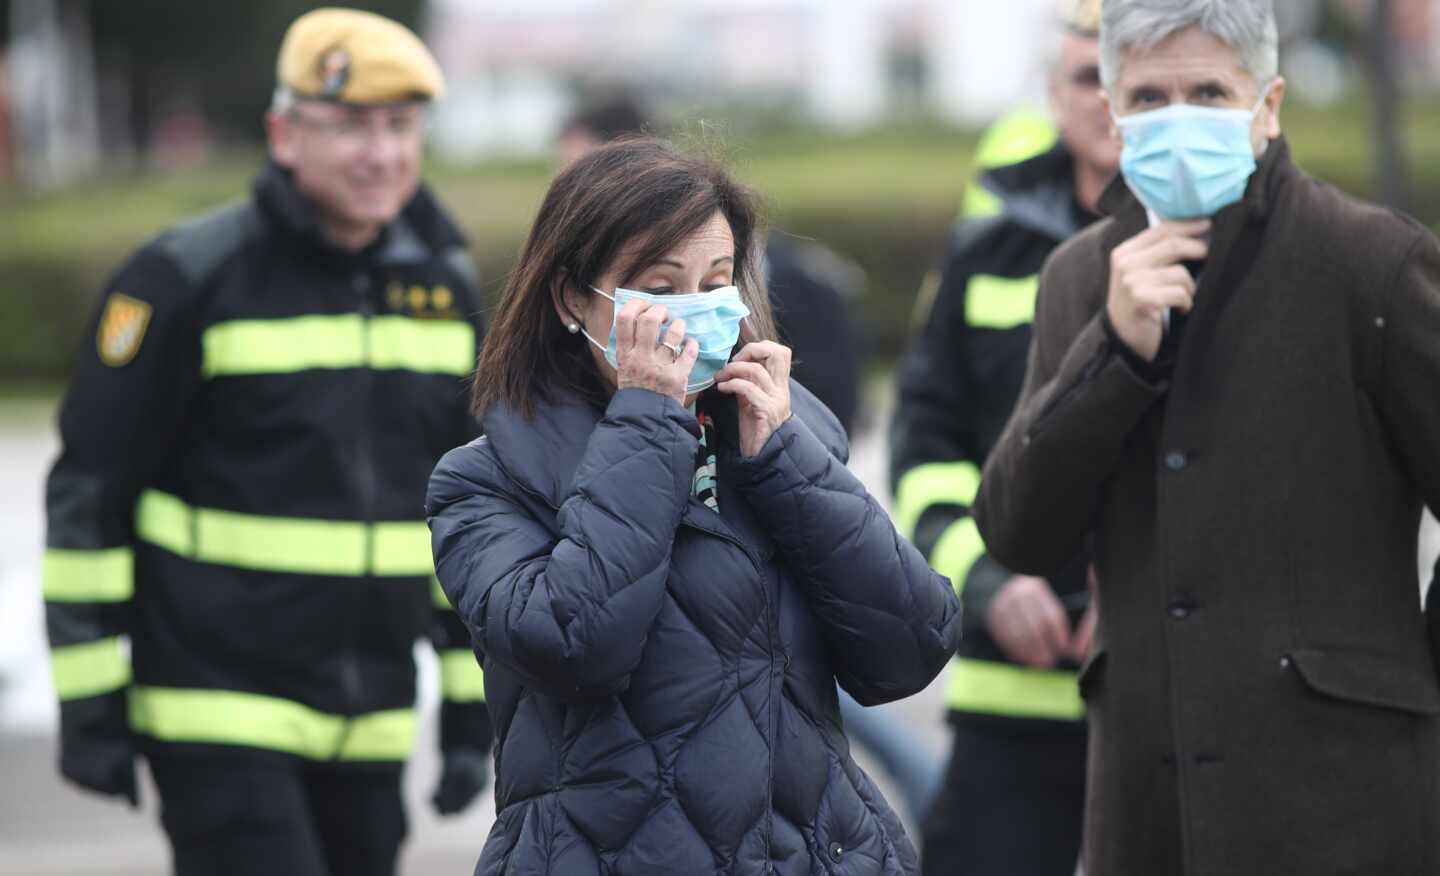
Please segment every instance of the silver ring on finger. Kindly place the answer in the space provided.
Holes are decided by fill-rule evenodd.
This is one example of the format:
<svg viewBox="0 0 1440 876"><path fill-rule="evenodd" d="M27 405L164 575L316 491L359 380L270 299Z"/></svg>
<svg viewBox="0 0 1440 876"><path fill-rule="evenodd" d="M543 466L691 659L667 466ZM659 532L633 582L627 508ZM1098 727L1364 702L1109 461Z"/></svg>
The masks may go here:
<svg viewBox="0 0 1440 876"><path fill-rule="evenodd" d="M673 357L672 361L678 361L682 354L683 350L679 345L668 342L662 341L658 344L671 352Z"/></svg>

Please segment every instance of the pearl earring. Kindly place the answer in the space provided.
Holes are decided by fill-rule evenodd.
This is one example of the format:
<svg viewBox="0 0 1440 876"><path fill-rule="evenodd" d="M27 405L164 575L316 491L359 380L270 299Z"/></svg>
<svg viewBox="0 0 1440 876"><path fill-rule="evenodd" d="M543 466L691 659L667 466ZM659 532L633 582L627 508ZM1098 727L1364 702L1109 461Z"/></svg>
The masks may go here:
<svg viewBox="0 0 1440 876"><path fill-rule="evenodd" d="M578 333L580 329L578 323L571 322L566 326L568 331L573 335Z"/></svg>

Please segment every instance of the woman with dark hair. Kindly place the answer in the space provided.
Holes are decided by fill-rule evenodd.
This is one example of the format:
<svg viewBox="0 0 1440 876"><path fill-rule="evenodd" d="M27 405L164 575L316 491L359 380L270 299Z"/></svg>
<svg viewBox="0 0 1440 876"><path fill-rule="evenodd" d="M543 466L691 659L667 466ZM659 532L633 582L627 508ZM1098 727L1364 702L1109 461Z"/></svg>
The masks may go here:
<svg viewBox="0 0 1440 876"><path fill-rule="evenodd" d="M767 297L758 277L759 224L754 198L714 165L644 138L606 145L572 165L553 183L505 292L477 368L474 401L487 435L445 456L431 480L428 502L437 574L476 642L496 734L497 816L476 874L913 874L917 855L889 806L850 758L837 704L836 682L866 705L895 700L921 690L943 668L959 636L957 600L845 467L845 435L829 412L789 378L789 351L772 341Z"/></svg>

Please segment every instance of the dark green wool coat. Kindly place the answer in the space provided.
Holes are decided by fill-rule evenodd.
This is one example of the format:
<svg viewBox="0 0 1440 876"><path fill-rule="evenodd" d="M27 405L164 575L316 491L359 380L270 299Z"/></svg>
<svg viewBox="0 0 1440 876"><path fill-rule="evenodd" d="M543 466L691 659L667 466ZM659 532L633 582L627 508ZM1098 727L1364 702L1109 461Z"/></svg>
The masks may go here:
<svg viewBox="0 0 1440 876"><path fill-rule="evenodd" d="M1093 531L1102 609L1097 651L1080 676L1092 727L1086 853L1089 876L1273 876L1277 874L1418 876L1440 872L1440 695L1413 565L1422 503L1440 507L1440 246L1428 230L1390 211L1359 203L1298 171L1280 139L1272 143L1242 202L1218 213L1196 300L1167 368L1146 368L1123 349L1104 319L1111 251L1146 227L1145 211L1118 182L1102 204L1110 216L1057 251L1042 276L1029 371L1019 408L987 465L975 512L988 547L1006 567L1038 575L1054 574Z"/></svg>

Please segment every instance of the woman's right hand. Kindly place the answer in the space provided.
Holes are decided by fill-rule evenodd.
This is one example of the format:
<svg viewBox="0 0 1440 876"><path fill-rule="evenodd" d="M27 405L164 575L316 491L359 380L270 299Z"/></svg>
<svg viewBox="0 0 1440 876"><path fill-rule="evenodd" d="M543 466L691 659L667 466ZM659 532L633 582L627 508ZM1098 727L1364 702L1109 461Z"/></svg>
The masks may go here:
<svg viewBox="0 0 1440 876"><path fill-rule="evenodd" d="M688 377L698 357L698 345L695 340L686 338L684 320L676 320L667 327L662 343L656 342L667 315L665 306L632 299L626 303L616 318L615 327L617 343L617 389L637 388L646 389L674 398L682 407L685 403Z"/></svg>

